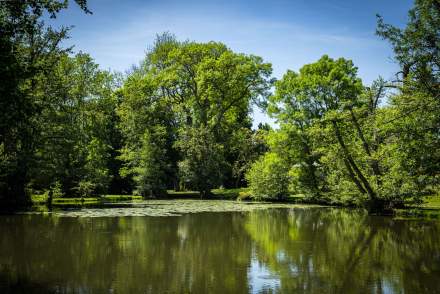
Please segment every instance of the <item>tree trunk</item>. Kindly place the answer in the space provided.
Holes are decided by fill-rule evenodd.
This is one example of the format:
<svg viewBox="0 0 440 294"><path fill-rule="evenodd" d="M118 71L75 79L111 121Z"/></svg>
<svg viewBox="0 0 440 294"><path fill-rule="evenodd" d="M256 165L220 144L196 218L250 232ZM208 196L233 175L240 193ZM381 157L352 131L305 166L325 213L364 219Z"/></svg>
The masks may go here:
<svg viewBox="0 0 440 294"><path fill-rule="evenodd" d="M357 131L358 135L362 142L363 147L365 151L369 157L370 161L370 165L372 169L374 174L377 178L377 184L381 186L381 179L380 181L381 174L379 166L377 160L370 158L372 157L371 153L371 149L365 137L358 121L354 113L352 108L350 108L350 112L352 119L352 121Z"/></svg>
<svg viewBox="0 0 440 294"><path fill-rule="evenodd" d="M316 162L314 162L312 154L311 149L306 141L306 138L303 138L303 141L304 151L307 156L306 157L306 162L308 166L309 172L311 176L312 181L312 185L315 192L314 196L319 197L320 193L319 184L318 180L316 176L316 168L314 164Z"/></svg>
<svg viewBox="0 0 440 294"><path fill-rule="evenodd" d="M211 197L212 195L211 190L209 189L203 189L199 192L200 194L200 199L206 199Z"/></svg>
<svg viewBox="0 0 440 294"><path fill-rule="evenodd" d="M359 181L355 174L354 173L352 168L348 160L344 158L344 163L346 167L348 172L351 179L355 184L358 188L359 190L362 194L366 194L367 192Z"/></svg>
<svg viewBox="0 0 440 294"><path fill-rule="evenodd" d="M31 200L25 189L26 181L26 173L22 170L22 167L19 167L20 170L14 173L7 177L7 186L3 200L5 207L16 208L27 207L31 205Z"/></svg>
<svg viewBox="0 0 440 294"><path fill-rule="evenodd" d="M342 149L346 159L352 169L352 170L356 176L362 184L363 189L367 192L368 195L371 200L377 198L376 194L367 180L359 168L356 164L347 147L340 132L339 127L336 121L334 120L332 121L334 128L335 132L338 142Z"/></svg>

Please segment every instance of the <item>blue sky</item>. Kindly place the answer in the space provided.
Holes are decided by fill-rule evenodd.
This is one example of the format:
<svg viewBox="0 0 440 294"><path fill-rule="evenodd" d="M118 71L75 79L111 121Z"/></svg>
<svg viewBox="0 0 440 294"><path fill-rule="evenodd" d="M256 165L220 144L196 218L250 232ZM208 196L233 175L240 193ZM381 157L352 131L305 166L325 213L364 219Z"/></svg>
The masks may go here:
<svg viewBox="0 0 440 294"><path fill-rule="evenodd" d="M74 50L86 52L92 55L102 68L124 72L143 58L146 50L152 43L156 34L168 31L175 34L179 40L212 41L221 41L235 51L259 55L272 64L274 77L281 78L287 69L298 70L302 65L315 61L325 54L335 58L342 57L351 59L359 69L359 75L367 85L380 75L390 79L397 68L392 59L392 52L388 43L375 36L376 14L382 15L386 21L395 25L402 26L407 22L407 12L412 6L413 0L324 0L257 1L246 0L226 1L128 0L89 0L89 7L94 15L85 15L73 3L68 10L61 13L54 24L73 25L70 38L65 45L75 45ZM258 111L254 111L254 123L270 121L266 116Z"/></svg>

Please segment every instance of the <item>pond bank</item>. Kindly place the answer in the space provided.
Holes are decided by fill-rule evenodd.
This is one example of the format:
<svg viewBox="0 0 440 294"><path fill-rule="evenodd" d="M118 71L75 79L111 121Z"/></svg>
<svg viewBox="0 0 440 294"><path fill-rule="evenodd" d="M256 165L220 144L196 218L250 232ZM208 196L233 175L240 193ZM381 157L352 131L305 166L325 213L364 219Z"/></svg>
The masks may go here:
<svg viewBox="0 0 440 294"><path fill-rule="evenodd" d="M73 198L57 198L53 199L52 206L56 208L74 208L98 206L107 203L139 203L144 199L140 196L134 195L104 195L99 197ZM440 219L440 195L427 197L423 203L418 205L412 204L408 204L404 209L394 209L392 216L400 218L417 218ZM247 188L238 188L236 189L214 189L210 198L204 200L210 201L213 200L248 200L249 193ZM162 200L195 199L200 199L200 194L196 191L177 191L167 190L168 197ZM305 202L303 198L299 197L292 197L280 203L310 205L316 204L321 205L323 203L313 203ZM44 207L47 203L47 198L43 195L32 195L32 201L34 206ZM265 203L279 203L269 201Z"/></svg>

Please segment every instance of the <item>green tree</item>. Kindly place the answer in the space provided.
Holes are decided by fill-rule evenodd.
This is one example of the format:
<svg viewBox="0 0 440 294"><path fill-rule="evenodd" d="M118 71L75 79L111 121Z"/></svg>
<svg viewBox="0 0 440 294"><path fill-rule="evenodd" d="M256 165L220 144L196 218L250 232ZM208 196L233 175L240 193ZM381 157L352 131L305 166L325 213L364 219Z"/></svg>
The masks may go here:
<svg viewBox="0 0 440 294"><path fill-rule="evenodd" d="M318 141L313 140L313 127L319 116L318 114L313 111L309 114L309 108L296 99L296 87L298 87L298 74L289 70L281 80L277 81L275 85L275 93L269 99L268 111L270 115L276 118L280 124L280 128L277 132L273 132L269 138L269 145L272 151L278 153L281 157L285 158L287 163L291 166L292 188L294 193L304 193L307 197L314 198L318 198L322 197L321 192L326 190L326 183L320 160L323 152L319 152L319 146Z"/></svg>
<svg viewBox="0 0 440 294"><path fill-rule="evenodd" d="M212 188L217 187L222 183L225 168L224 151L222 145L216 142L214 136L207 127L201 126L197 128L194 127L181 130L180 139L176 142L176 146L183 154L183 160L179 162L179 171L181 180L185 186L198 190L203 198L209 196Z"/></svg>
<svg viewBox="0 0 440 294"><path fill-rule="evenodd" d="M124 144L120 152L120 159L124 162L120 173L126 178L133 178L137 191L144 196L160 196L166 194L166 189L174 184L177 171L177 164L176 153L173 146L176 134L175 117L170 105L163 97L159 88L150 74L139 68L128 77L123 86L116 94L121 100L117 110L120 121L119 127L124 138Z"/></svg>
<svg viewBox="0 0 440 294"><path fill-rule="evenodd" d="M38 88L51 71L59 58L67 50L60 47L60 42L67 36L68 28L63 28L56 30L44 24L41 17L46 13L53 18L63 9L67 8L68 1L47 0L49 1L0 1L0 75L2 79L0 86L0 107L3 113L0 117L0 192L1 200L13 205L22 205L28 203L29 199L25 187L29 180L29 169L32 161L35 148L35 140L38 136L39 129L36 120L42 109L40 102L44 100ZM84 11L88 12L85 0L77 0L76 2Z"/></svg>
<svg viewBox="0 0 440 294"><path fill-rule="evenodd" d="M255 162L252 165L246 174L246 178L250 188L251 196L256 199L281 199L288 196L288 191L290 179L289 178L289 167L283 159L277 153L269 152L262 156Z"/></svg>
<svg viewBox="0 0 440 294"><path fill-rule="evenodd" d="M169 53L168 57L170 65L162 73L161 79L166 82L165 87L177 110L180 128L201 129L205 132L210 132L215 143L225 146L232 146L233 133L241 127L250 127L250 121L249 116L250 108L253 103L258 104L267 96L271 81L269 77L271 70L270 64L264 63L260 57L234 53L223 44L211 42L204 44L189 42L181 44ZM228 154L222 157L231 161L219 163L223 166L229 166L225 174L232 174L232 162L237 159L238 153L232 154L228 152L231 148L224 148ZM186 162L194 160L187 152L191 148L181 148L181 156ZM211 180L202 178L195 180L196 174L192 173L192 181L200 182L208 182ZM201 167L204 162L199 162L194 164ZM212 171L204 175L217 173ZM199 149L204 149L204 146L199 146ZM185 171L180 175L187 175Z"/></svg>
<svg viewBox="0 0 440 294"><path fill-rule="evenodd" d="M389 86L397 90L395 95L391 98L387 117L381 119L382 130L387 133L390 144L387 155L394 165L394 173L402 175L396 185L407 187L406 193L415 196L426 193L431 193L440 182L440 139L438 135L440 131L440 51L440 3L436 0L416 0L413 7L409 12L409 20L405 28L401 29L387 23L378 15L377 34L391 43L395 55L395 59L401 69Z"/></svg>
<svg viewBox="0 0 440 294"><path fill-rule="evenodd" d="M245 175L253 163L263 154L268 151L266 140L267 134L271 127L260 123L257 130L252 130L248 128L242 128L234 131L227 152L232 155L232 175L235 180L235 187L240 187L245 185Z"/></svg>
<svg viewBox="0 0 440 294"><path fill-rule="evenodd" d="M171 165L170 181L176 189L178 181L185 182L187 187L197 187L201 189L202 194L208 194L209 190L200 183L206 182L210 188L222 184L218 179L231 182L233 175L232 167L240 155L234 146L239 138L235 133L244 128L250 130L251 124L250 114L252 104L260 104L268 94L271 83L270 77L271 69L270 64L264 63L260 57L234 53L222 43L213 43L179 42L171 35L167 33L158 37L139 68L130 75L125 83L121 110L130 104L130 111L119 111L128 141L125 146L136 145L140 140L140 136L148 126L161 125L167 126L167 152ZM215 168L221 165L225 176L219 177L214 181L207 177L217 174L219 170L205 171L198 173L194 172L198 167ZM215 165L204 166L205 152L214 152L216 158L223 161ZM194 144L202 144L199 146L188 146L187 139L195 137L195 130L199 130L208 141L191 139ZM181 169L176 173L178 161ZM192 153L201 154L193 158ZM221 148L221 152L213 151Z"/></svg>
<svg viewBox="0 0 440 294"><path fill-rule="evenodd" d="M42 191L57 181L61 184L64 194L70 196L77 194L79 187L86 187L90 193L105 193L112 177L109 167L112 145L111 138L114 130L111 122L116 103L112 94L115 87L114 82L114 77L106 71L99 70L98 65L86 54L80 53L71 58L66 54L58 61L50 76L41 87L45 97L45 104L38 118L38 124L41 130L35 140L36 144L33 164L30 169L30 175L32 179L31 187Z"/></svg>
<svg viewBox="0 0 440 294"><path fill-rule="evenodd" d="M167 180L168 159L166 157L166 140L166 129L162 126L157 126L148 130L146 130L141 139L139 148L135 149L122 150L122 154L121 158L128 163L120 170L123 176L132 175L135 182L136 186L135 194L136 192L144 197L159 197L166 194Z"/></svg>
<svg viewBox="0 0 440 294"><path fill-rule="evenodd" d="M302 180L306 187L312 188L313 194L318 195L326 185L322 181L322 177L317 172L318 167L336 196L351 194L357 203L366 203L372 209L382 210L391 200L385 195L379 195L381 183L382 171L377 159L376 148L373 141L374 128L369 127L378 104L376 100L372 106L365 93L361 81L357 76L357 69L351 61L341 58L336 60L324 56L315 63L306 65L298 73L290 72L278 83L276 93L271 99L270 109L284 124L288 124L295 143L294 149L298 150L298 155L293 157L299 167ZM352 193L356 188L358 193ZM297 172L293 171L294 176Z"/></svg>
<svg viewBox="0 0 440 294"><path fill-rule="evenodd" d="M407 90L424 92L439 99L440 69L440 56L439 52L440 42L439 32L440 28L440 4L438 0L415 0L413 8L408 12L409 20L405 28L403 29L385 23L382 17L378 15L378 19L377 34L390 42L395 54L395 59L399 64L402 70L397 74L398 82L403 82L408 89Z"/></svg>

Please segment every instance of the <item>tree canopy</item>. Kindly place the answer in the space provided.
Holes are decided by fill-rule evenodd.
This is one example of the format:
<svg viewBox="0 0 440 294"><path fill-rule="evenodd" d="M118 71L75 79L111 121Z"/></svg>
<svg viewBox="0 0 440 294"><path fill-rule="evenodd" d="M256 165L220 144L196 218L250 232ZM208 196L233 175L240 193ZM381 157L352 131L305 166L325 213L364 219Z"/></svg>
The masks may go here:
<svg viewBox="0 0 440 294"><path fill-rule="evenodd" d="M109 193L124 194L133 193L148 197L165 197L168 190L197 190L202 197L209 197L213 188L249 187L250 194L257 199L283 199L300 196L306 201L363 206L373 211L390 209L411 202L419 202L438 188L440 183L440 108L439 85L440 5L437 0L416 0L409 14L408 24L402 29L387 23L381 16L377 16L377 35L390 43L400 69L393 80L377 79L368 86L358 76L358 69L351 60L324 55L317 61L303 66L298 71L288 70L279 81L272 77L272 65L259 56L235 52L221 42L181 41L168 32L158 35L140 63L124 75L100 69L91 56L62 46L62 41L68 37L69 27L54 28L42 21L44 15L54 18L69 5L69 1L0 1L0 109L0 200L10 205L25 205L33 193L46 193L58 197L84 197ZM266 125L252 129L252 111L256 108L264 109L279 125L274 129ZM86 13L90 13L85 0L75 0L76 4Z"/></svg>

